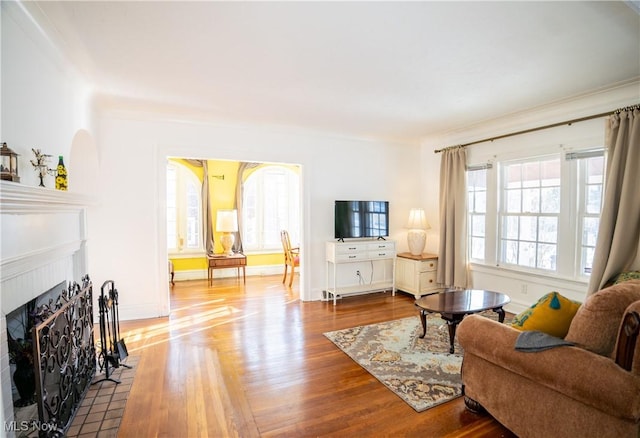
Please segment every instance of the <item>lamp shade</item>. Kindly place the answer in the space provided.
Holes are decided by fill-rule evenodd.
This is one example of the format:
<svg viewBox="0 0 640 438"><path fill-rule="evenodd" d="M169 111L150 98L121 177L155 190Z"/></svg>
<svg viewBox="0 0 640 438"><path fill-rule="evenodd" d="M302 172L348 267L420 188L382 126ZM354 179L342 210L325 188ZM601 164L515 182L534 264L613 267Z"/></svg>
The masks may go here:
<svg viewBox="0 0 640 438"><path fill-rule="evenodd" d="M237 210L218 210L216 220L216 230L219 232L238 232L238 227Z"/></svg>
<svg viewBox="0 0 640 438"><path fill-rule="evenodd" d="M421 229L423 230L430 229L430 225L428 224L424 210L420 208L414 208L410 210L408 222L406 228L413 229Z"/></svg>

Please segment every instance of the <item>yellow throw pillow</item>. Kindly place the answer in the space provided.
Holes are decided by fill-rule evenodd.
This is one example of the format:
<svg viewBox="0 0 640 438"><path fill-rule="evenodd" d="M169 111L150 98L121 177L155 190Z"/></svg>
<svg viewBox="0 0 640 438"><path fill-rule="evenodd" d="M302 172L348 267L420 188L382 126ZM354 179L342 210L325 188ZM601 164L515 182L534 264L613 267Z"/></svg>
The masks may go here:
<svg viewBox="0 0 640 438"><path fill-rule="evenodd" d="M554 291L547 294L542 297L532 306L515 317L511 325L515 328L522 331L535 330L540 331L559 338L564 338L568 332L570 324L580 305L580 303L571 300Z"/></svg>

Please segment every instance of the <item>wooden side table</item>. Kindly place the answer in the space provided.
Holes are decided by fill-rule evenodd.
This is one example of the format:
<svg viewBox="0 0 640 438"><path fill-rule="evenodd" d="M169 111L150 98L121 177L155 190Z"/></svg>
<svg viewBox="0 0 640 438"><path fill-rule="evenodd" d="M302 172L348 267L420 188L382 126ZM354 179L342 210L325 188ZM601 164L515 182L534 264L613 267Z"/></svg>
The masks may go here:
<svg viewBox="0 0 640 438"><path fill-rule="evenodd" d="M208 263L208 278L209 286L212 286L213 278L213 270L220 269L237 268L237 277L239 280L240 268L242 268L243 279L243 283L246 284L246 266L247 260L245 254L237 253L230 256L224 255L212 255L214 256L207 255Z"/></svg>
<svg viewBox="0 0 640 438"><path fill-rule="evenodd" d="M436 282L436 272L438 260L438 255L425 253L415 256L408 252L397 254L396 269L396 289L413 294L416 299L422 296L439 291L440 289Z"/></svg>

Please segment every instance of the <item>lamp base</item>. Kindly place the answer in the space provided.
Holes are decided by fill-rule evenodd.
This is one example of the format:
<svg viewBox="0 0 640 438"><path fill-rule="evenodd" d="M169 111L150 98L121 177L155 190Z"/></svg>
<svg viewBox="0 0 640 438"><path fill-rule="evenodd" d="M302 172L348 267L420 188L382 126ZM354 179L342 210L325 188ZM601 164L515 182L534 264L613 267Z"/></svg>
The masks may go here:
<svg viewBox="0 0 640 438"><path fill-rule="evenodd" d="M422 254L426 244L426 231L419 229L410 229L407 235L407 239L409 250L412 255L417 256Z"/></svg>
<svg viewBox="0 0 640 438"><path fill-rule="evenodd" d="M220 242L223 248L223 253L228 256L229 256L233 255L233 247L235 240L235 236L231 233L226 232L222 234L220 238Z"/></svg>

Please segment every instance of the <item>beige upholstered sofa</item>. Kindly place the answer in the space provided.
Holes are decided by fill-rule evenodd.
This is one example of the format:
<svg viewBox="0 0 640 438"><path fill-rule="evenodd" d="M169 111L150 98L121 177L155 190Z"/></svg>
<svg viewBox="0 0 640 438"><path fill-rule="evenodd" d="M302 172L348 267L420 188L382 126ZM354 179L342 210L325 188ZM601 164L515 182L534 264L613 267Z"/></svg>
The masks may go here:
<svg viewBox="0 0 640 438"><path fill-rule="evenodd" d="M466 406L472 410L485 410L519 437L640 437L640 347L633 335L640 323L640 279L608 287L591 296L581 305L572 321L565 340L573 342L576 346L562 346L535 352L515 351L516 341L521 332L511 327L477 315L470 315L461 322L458 329L458 340L464 351L462 370Z"/></svg>

